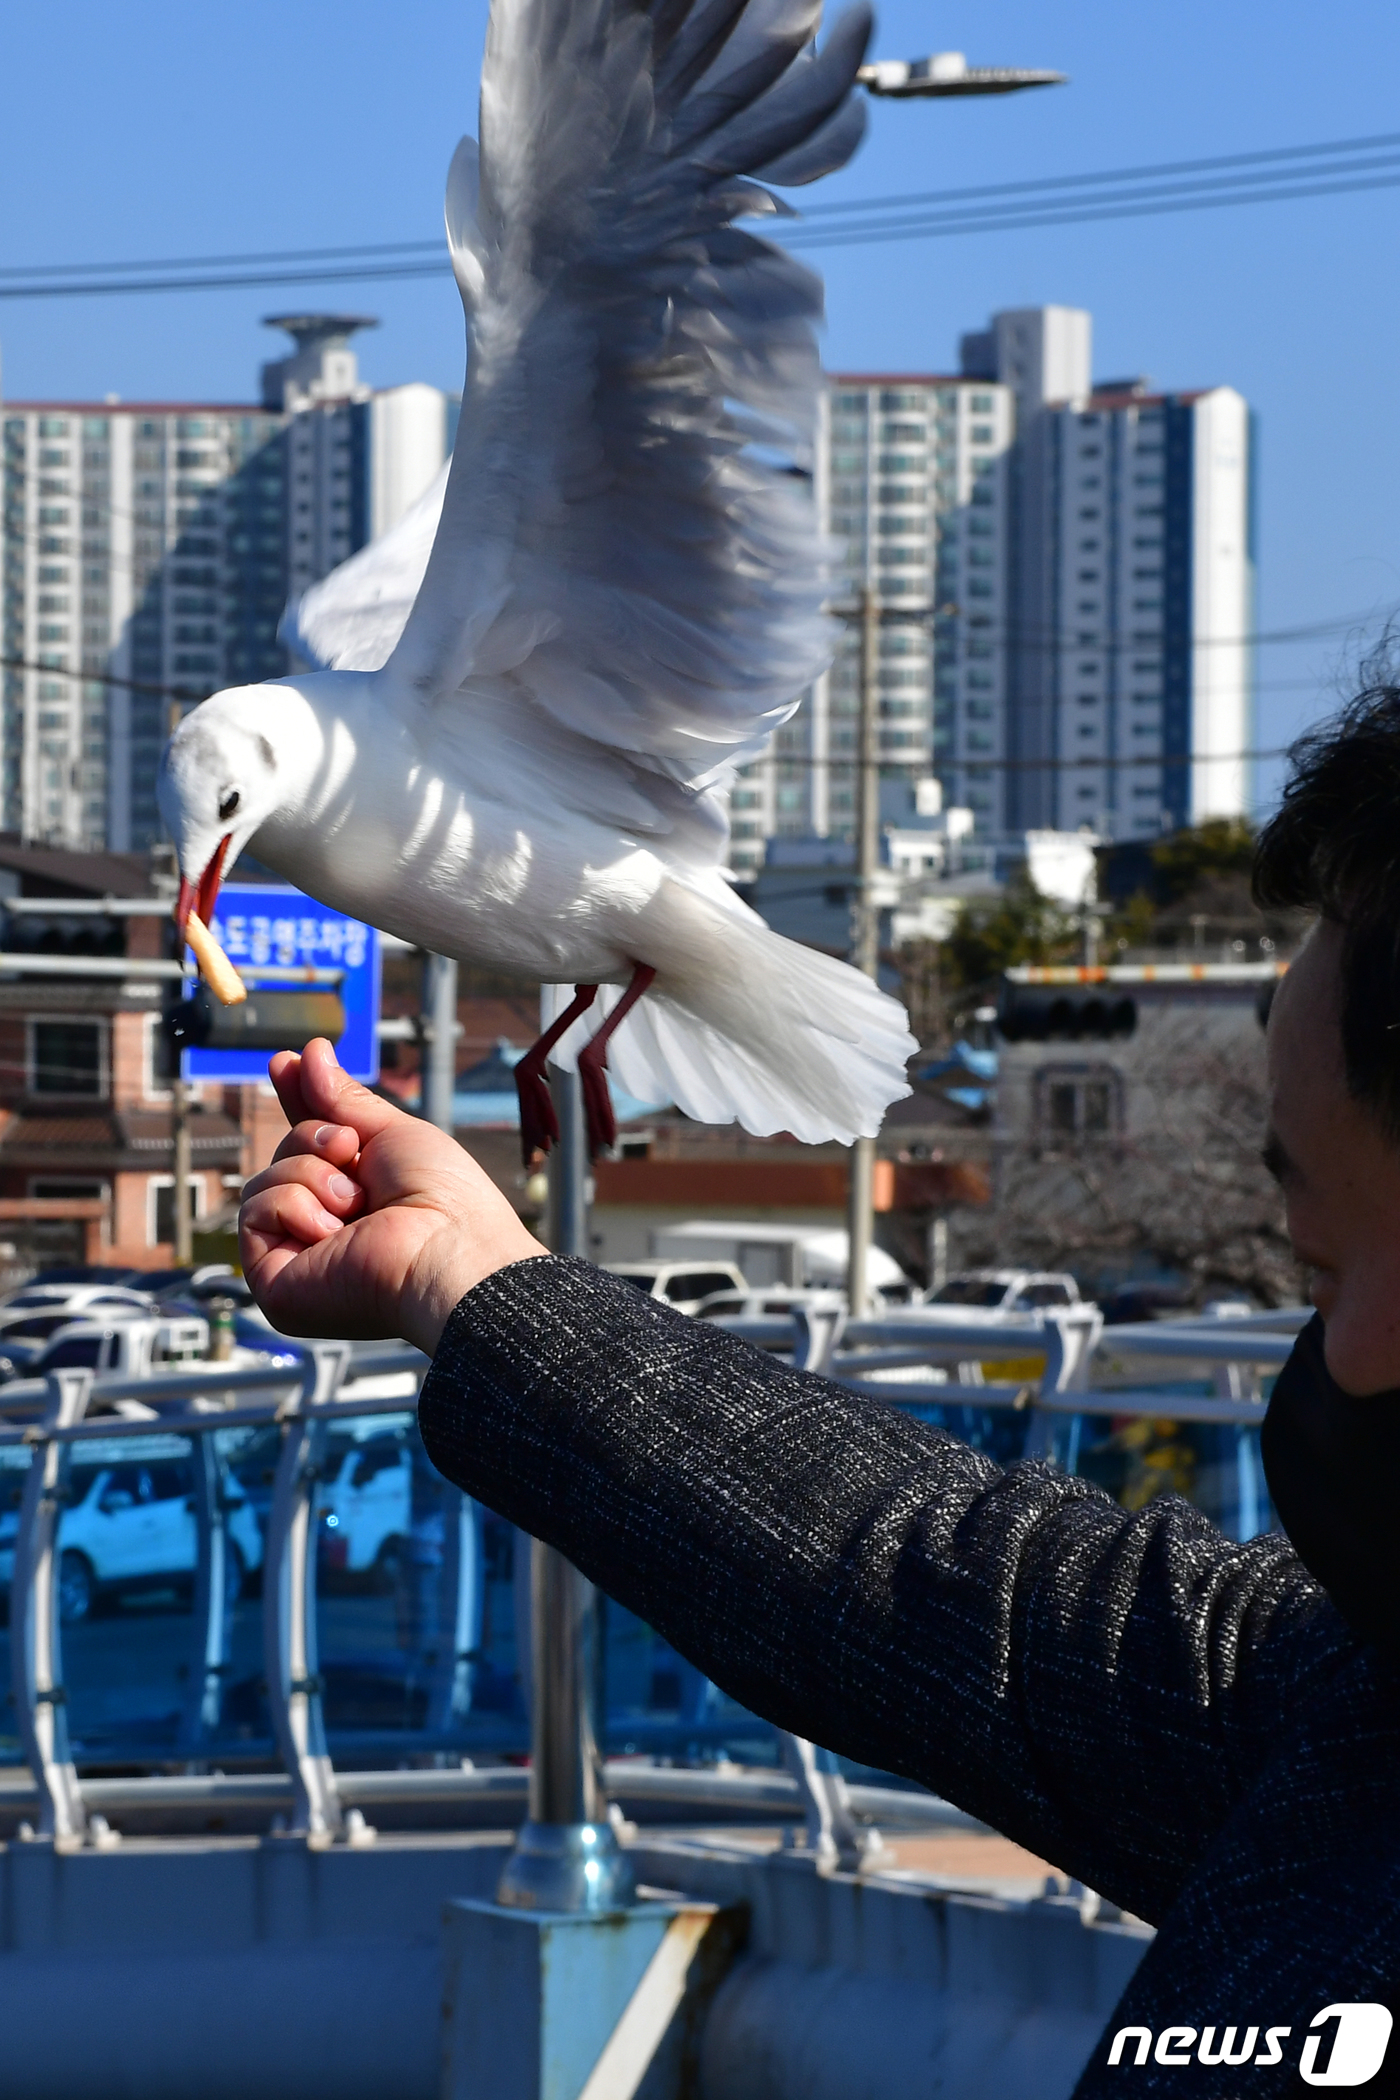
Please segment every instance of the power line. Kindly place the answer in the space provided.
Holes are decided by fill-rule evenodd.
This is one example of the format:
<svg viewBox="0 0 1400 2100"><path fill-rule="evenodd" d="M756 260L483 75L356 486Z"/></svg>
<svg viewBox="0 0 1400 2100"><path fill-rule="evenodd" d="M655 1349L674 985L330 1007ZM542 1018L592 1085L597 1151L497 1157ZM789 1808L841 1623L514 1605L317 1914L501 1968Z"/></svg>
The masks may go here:
<svg viewBox="0 0 1400 2100"><path fill-rule="evenodd" d="M90 263L0 266L0 282L100 275L118 271L148 273L261 264L284 264L298 261L321 262L344 259L424 253L439 255L444 251L441 237L429 240L372 244L362 243L297 249L261 251L153 260L132 259Z"/></svg>
<svg viewBox="0 0 1400 2100"><path fill-rule="evenodd" d="M1281 202L1400 187L1400 163L1395 172L1364 179L1297 185L1249 194L1230 191L1119 204L1112 193L1081 207L991 216L968 214L929 221L916 220L863 223L832 229L794 227L787 237L790 246L801 251L862 243L948 237L969 233L1010 231L1171 214L1236 205Z"/></svg>
<svg viewBox="0 0 1400 2100"><path fill-rule="evenodd" d="M1200 752L1029 758L999 758L977 754L954 757L944 753L902 759L883 754L875 763L880 772L909 770L959 776L969 781L986 772L1059 771L1118 771L1151 766L1164 772L1181 770L1189 766L1256 762L1288 757L1289 746L1270 748L1249 748L1226 752ZM751 779L756 766L813 770L860 771L865 763L857 753L795 754L770 752L744 769Z"/></svg>
<svg viewBox="0 0 1400 2100"><path fill-rule="evenodd" d="M1045 178L864 199L845 200L809 205L802 214L804 219L833 214L956 203L979 198L1040 194L1046 191L1172 178L1217 169L1226 170L1353 153L1380 151L1400 147L1400 133L1364 136L1306 145L1155 164L1142 164L1078 175Z"/></svg>
<svg viewBox="0 0 1400 2100"><path fill-rule="evenodd" d="M76 683L98 683L135 693L184 701L197 702L208 696L208 691L133 680L103 670L71 668L21 656L0 655L0 669L32 671L42 676L64 678Z"/></svg>
<svg viewBox="0 0 1400 2100"><path fill-rule="evenodd" d="M980 615L988 624L976 630L976 639L999 640L1012 655L1110 654L1161 651L1161 631L1137 635L1116 630L1033 628ZM1189 649L1293 646L1385 620L1387 624L1400 614L1400 605L1380 612L1375 608L1323 621L1238 635L1187 635L1184 645ZM955 604L933 608L906 607L884 600L881 606L883 628L925 627L941 621L968 617L961 606ZM859 616L848 606L828 606L832 616L852 627Z"/></svg>
<svg viewBox="0 0 1400 2100"><path fill-rule="evenodd" d="M1028 180L814 205L786 231L791 246L805 248L1011 230L1345 194L1400 186L1400 134L1382 134L1252 152ZM417 278L446 274L446 256L439 241L405 241L106 263L11 265L0 268L0 299L127 294Z"/></svg>
<svg viewBox="0 0 1400 2100"><path fill-rule="evenodd" d="M1224 753L1200 753L1034 759L1000 759L978 756L941 761L944 769L973 774L979 770L1100 769L1141 766L1180 767L1190 764L1229 763L1286 757L1288 747L1249 749ZM28 658L0 655L0 668L30 670L83 683L99 683L145 695L197 702L207 694L186 688L136 681L105 672L72 670ZM771 751L749 765L771 764L778 766L856 770L864 763L857 756L794 754ZM905 760L882 757L876 762L882 771L917 767L926 770L931 762L927 756Z"/></svg>

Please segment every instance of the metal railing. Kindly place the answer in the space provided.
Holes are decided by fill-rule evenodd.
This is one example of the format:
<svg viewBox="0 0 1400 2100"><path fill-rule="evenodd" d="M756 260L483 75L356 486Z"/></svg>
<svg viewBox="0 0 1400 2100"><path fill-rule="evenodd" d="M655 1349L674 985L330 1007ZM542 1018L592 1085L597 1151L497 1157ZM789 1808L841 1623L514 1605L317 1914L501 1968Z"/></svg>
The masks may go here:
<svg viewBox="0 0 1400 2100"><path fill-rule="evenodd" d="M109 1815L146 1804L235 1798L285 1813L289 1832L315 1847L368 1839L363 1810L383 1801L492 1802L516 1816L526 1793L520 1768L338 1772L328 1745L317 1637L318 1455L327 1428L371 1416L411 1416L427 1359L402 1344L370 1349L321 1341L267 1365L160 1368L140 1377L69 1370L0 1388L0 1466L26 1453L10 1593L11 1676L16 1728L32 1785L39 1835L66 1849L110 1842ZM726 1319L717 1326L859 1392L900 1408L1011 1411L1025 1422L1021 1456L1055 1456L1061 1427L1104 1415L1233 1428L1243 1455L1264 1416L1260 1377L1284 1363L1307 1310L1105 1328L1095 1307L1068 1307L1026 1316L948 1316L918 1308L848 1322L841 1313L799 1307L791 1318ZM155 1436L189 1439L197 1539L190 1676L178 1747L186 1772L157 1771L148 1779L79 1779L70 1733L60 1604L61 1536L69 1470L86 1446L117 1447ZM216 1433L275 1425L278 1445L262 1547L261 1649L277 1772L223 1776L198 1770L215 1753L230 1656L231 1508L215 1446ZM920 1821L954 1814L923 1796L839 1785L825 1771L684 1771L611 1761L607 1786L631 1799L737 1809L751 1796L784 1814L799 1806L811 1830L847 1840L856 1820ZM480 1625L480 1512L462 1495L444 1569L450 1631L442 1679L442 1711L463 1714ZM1193 1391L1162 1383L1194 1364L1204 1375ZM385 1395L384 1374L412 1374L413 1391ZM1105 1383L1149 1371L1154 1383Z"/></svg>

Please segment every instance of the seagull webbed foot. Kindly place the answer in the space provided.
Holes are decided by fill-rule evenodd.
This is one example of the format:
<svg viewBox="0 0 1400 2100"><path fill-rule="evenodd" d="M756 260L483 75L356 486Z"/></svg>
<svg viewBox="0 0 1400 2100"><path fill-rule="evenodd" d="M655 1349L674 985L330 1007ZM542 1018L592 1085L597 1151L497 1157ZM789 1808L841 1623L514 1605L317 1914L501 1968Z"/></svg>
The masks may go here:
<svg viewBox="0 0 1400 2100"><path fill-rule="evenodd" d="M657 974L654 967L636 963L629 985L610 1014L579 1054L578 1063L587 1128L590 1159L616 1144L617 1128L607 1077L607 1046L611 1037L627 1014L648 989Z"/></svg>
<svg viewBox="0 0 1400 2100"><path fill-rule="evenodd" d="M537 1153L547 1153L559 1138L559 1127L545 1073L548 1054L567 1030L593 1004L598 988L596 983L576 985L574 998L515 1065L514 1074L519 1104L523 1164L530 1169Z"/></svg>

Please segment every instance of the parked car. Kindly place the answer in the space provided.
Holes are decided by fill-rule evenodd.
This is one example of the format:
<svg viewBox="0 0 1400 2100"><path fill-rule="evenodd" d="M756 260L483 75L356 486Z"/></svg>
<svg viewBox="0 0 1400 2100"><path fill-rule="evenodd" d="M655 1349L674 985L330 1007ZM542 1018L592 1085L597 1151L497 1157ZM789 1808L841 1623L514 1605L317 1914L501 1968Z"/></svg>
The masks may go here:
<svg viewBox="0 0 1400 2100"><path fill-rule="evenodd" d="M402 1418L365 1417L347 1449L338 1437L322 1458L319 1498L318 1567L331 1583L389 1588L395 1584L408 1544L412 1518L412 1458L407 1427Z"/></svg>
<svg viewBox="0 0 1400 2100"><path fill-rule="evenodd" d="M207 1321L196 1315L129 1313L86 1319L65 1319L47 1338L0 1335L0 1385L18 1378L42 1377L63 1368L85 1368L137 1377L156 1367L200 1360L207 1354L209 1333Z"/></svg>
<svg viewBox="0 0 1400 2100"><path fill-rule="evenodd" d="M844 1293L828 1288L797 1288L775 1285L759 1290L723 1290L705 1299L697 1309L697 1318L706 1319L729 1317L758 1318L790 1315L796 1306L808 1306L822 1310L836 1310L844 1305Z"/></svg>
<svg viewBox="0 0 1400 2100"><path fill-rule="evenodd" d="M1037 1272L1007 1269L974 1269L958 1273L925 1297L922 1311L946 1311L951 1317L973 1310L1021 1313L1081 1303L1078 1286L1073 1276L1062 1272Z"/></svg>
<svg viewBox="0 0 1400 2100"><path fill-rule="evenodd" d="M198 1542L193 1461L185 1439L155 1435L125 1444L87 1445L70 1465L67 1503L59 1526L59 1614L64 1624L79 1623L105 1604L144 1591L171 1589L188 1598L197 1570ZM262 1536L241 1485L230 1475L225 1478L223 1494L227 1532L226 1594L232 1601L263 1562ZM24 1476L17 1471L9 1492L0 1497L0 1580L7 1588L12 1576Z"/></svg>
<svg viewBox="0 0 1400 2100"><path fill-rule="evenodd" d="M745 1293L749 1287L742 1271L735 1263L727 1261L650 1260L606 1264L608 1271L631 1283L645 1294L659 1299L684 1312L694 1313L703 1301L721 1291Z"/></svg>
<svg viewBox="0 0 1400 2100"><path fill-rule="evenodd" d="M49 1339L65 1321L94 1314L149 1312L154 1302L150 1293L103 1284L73 1285L36 1284L27 1287L0 1304L0 1349L11 1340Z"/></svg>

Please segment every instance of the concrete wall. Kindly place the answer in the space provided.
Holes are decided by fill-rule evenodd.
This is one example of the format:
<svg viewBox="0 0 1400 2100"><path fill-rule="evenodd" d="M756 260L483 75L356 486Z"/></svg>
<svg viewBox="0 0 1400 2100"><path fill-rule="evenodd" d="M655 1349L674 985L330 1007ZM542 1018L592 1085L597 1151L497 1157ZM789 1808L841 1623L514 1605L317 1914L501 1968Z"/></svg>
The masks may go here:
<svg viewBox="0 0 1400 2100"><path fill-rule="evenodd" d="M432 2100L438 2089L441 1911L448 1898L492 1892L507 1833L383 1839L371 1848L317 1853L289 1840L128 1840L113 1851L60 1856L42 1842L0 1847L0 2092L29 2100L298 2100Z"/></svg>
<svg viewBox="0 0 1400 2100"><path fill-rule="evenodd" d="M450 1897L490 1897L510 1833L386 1834L368 1848L311 1852L289 1839L137 1840L68 1856L35 1842L0 1846L0 2092L33 2100L418 2100L435 2100L443 2057L441 1919ZM942 2100L1057 2100L1066 2095L1151 1935L1138 1924L1084 1922L1078 1905L1063 1898L1026 1903L944 1893L915 1875L817 1878L808 1859L706 1838L641 1838L633 1848L640 1883L750 1909L749 1944L716 1995L701 2047L702 2100L898 2100L936 2092Z"/></svg>

